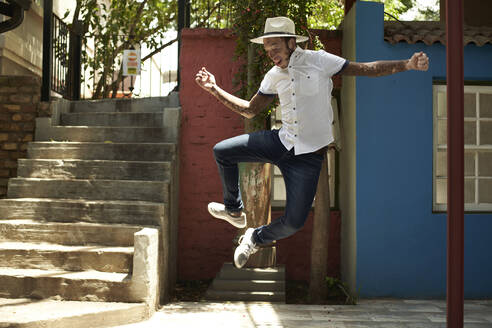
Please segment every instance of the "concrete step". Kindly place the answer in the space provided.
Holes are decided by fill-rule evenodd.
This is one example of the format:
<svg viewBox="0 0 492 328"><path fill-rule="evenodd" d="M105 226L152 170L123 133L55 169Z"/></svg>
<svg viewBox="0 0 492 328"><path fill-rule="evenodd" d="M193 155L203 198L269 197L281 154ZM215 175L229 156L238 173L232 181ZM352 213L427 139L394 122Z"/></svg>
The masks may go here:
<svg viewBox="0 0 492 328"><path fill-rule="evenodd" d="M60 125L67 126L102 126L125 127L162 127L164 114L155 112L151 113L103 113L94 112L92 113L62 113L60 119Z"/></svg>
<svg viewBox="0 0 492 328"><path fill-rule="evenodd" d="M164 203L160 203L139 201L89 200L60 199L52 198L17 198L15 199L0 199L0 220L25 219L30 219L38 221L59 222L90 222L95 223L118 224L140 225L147 226L158 226L168 218L168 205Z"/></svg>
<svg viewBox="0 0 492 328"><path fill-rule="evenodd" d="M111 273L95 271L88 271L74 272L58 270L21 269L9 268L0 268L0 297L13 298L43 298L58 297L64 300L81 301L132 302L129 290L131 282L131 276L125 273Z"/></svg>
<svg viewBox="0 0 492 328"><path fill-rule="evenodd" d="M122 142L172 142L174 139L175 132L159 127L105 127L91 126L87 127L73 126L51 126L46 130L36 134L35 141L65 141L88 142L104 142L109 141L117 143Z"/></svg>
<svg viewBox="0 0 492 328"><path fill-rule="evenodd" d="M76 142L32 142L28 144L27 157L31 159L70 159L101 160L115 160L138 161L171 161L175 159L176 145L172 143L96 143L86 142L82 143Z"/></svg>
<svg viewBox="0 0 492 328"><path fill-rule="evenodd" d="M64 245L88 245L126 247L133 247L134 241L134 234L143 228L139 226L116 224L84 223L86 222L72 223L48 222L40 222L32 220L19 220L4 220L0 221L0 240L7 242L25 242L48 243Z"/></svg>
<svg viewBox="0 0 492 328"><path fill-rule="evenodd" d="M148 308L144 303L90 302L49 300L28 299L26 298L10 299L4 298L0 300L0 327L25 328L65 328L69 327L74 328L103 328L129 324L143 321L148 319L150 315Z"/></svg>
<svg viewBox="0 0 492 328"><path fill-rule="evenodd" d="M0 242L0 267L5 267L21 269L61 270L70 271L90 271L90 270L106 272L130 273L133 263L133 247L82 246L71 246L45 243L9 242Z"/></svg>
<svg viewBox="0 0 492 328"><path fill-rule="evenodd" d="M285 281L265 280L234 280L214 279L211 288L217 291L239 291L262 292L285 292Z"/></svg>
<svg viewBox="0 0 492 328"><path fill-rule="evenodd" d="M92 100L85 100L73 102L71 104L70 112L159 112L163 112L167 108L175 108L180 106L179 101L179 96L176 92L166 97L137 98L127 99L114 99Z"/></svg>
<svg viewBox="0 0 492 328"><path fill-rule="evenodd" d="M167 202L169 195L169 182L153 181L117 180L73 180L51 179L27 178L9 178L7 198L25 198L29 197L38 198L66 198L77 199L100 200L139 200L153 202Z"/></svg>
<svg viewBox="0 0 492 328"><path fill-rule="evenodd" d="M170 179L171 162L159 162L121 161L99 160L78 160L66 159L62 160L48 159L18 159L17 177L34 178L80 179L98 179L121 180L136 180L159 181L165 181Z"/></svg>
<svg viewBox="0 0 492 328"><path fill-rule="evenodd" d="M208 289L205 296L207 300L226 301L250 301L273 302L281 302L285 303L285 292L259 292L237 291L219 291L212 289Z"/></svg>
<svg viewBox="0 0 492 328"><path fill-rule="evenodd" d="M215 301L258 301L281 302L285 302L285 267L282 266L273 268L247 268L237 269L230 263L224 263L219 273L206 293L205 299Z"/></svg>
<svg viewBox="0 0 492 328"><path fill-rule="evenodd" d="M219 273L217 278L224 280L264 280L281 281L285 281L285 266L280 266L273 268L245 268L239 269L235 268L232 263L224 263L224 264Z"/></svg>

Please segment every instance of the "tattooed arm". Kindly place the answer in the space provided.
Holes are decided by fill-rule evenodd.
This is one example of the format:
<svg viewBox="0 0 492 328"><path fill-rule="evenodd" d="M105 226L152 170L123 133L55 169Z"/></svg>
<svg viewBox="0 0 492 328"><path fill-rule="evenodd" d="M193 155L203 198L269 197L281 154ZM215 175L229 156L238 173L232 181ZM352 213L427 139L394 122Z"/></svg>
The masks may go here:
<svg viewBox="0 0 492 328"><path fill-rule="evenodd" d="M372 76L372 77L388 75L409 70L417 70L426 71L428 68L429 60L426 54L422 52L418 53L415 53L411 58L406 60L384 61L379 61L364 63L350 62L346 68L340 74L347 75L355 75Z"/></svg>
<svg viewBox="0 0 492 328"><path fill-rule="evenodd" d="M249 101L244 100L229 93L220 88L216 83L214 75L207 71L204 66L196 75L195 80L199 86L214 96L227 107L233 111L247 118L252 118L265 109L268 104L272 101L272 97L259 94L257 94Z"/></svg>

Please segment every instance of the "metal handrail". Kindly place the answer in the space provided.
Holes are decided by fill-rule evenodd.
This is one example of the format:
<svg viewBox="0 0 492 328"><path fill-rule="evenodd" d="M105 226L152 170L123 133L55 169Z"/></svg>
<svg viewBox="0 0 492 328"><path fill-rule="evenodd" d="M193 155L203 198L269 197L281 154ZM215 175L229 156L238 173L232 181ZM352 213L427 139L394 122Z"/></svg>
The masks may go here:
<svg viewBox="0 0 492 328"><path fill-rule="evenodd" d="M12 18L0 23L0 34L16 28L23 22L24 18L24 11L29 10L31 4L31 0L6 0L9 4L1 2L0 5L0 14L7 16Z"/></svg>

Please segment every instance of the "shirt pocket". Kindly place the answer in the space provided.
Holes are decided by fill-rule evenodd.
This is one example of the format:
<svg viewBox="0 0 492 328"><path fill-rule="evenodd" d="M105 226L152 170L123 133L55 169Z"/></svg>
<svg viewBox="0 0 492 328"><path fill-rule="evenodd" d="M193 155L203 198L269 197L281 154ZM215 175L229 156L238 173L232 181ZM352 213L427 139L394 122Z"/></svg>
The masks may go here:
<svg viewBox="0 0 492 328"><path fill-rule="evenodd" d="M319 76L318 72L309 72L311 73L304 74L300 74L299 79L299 90L301 95L311 96L317 94L319 91Z"/></svg>

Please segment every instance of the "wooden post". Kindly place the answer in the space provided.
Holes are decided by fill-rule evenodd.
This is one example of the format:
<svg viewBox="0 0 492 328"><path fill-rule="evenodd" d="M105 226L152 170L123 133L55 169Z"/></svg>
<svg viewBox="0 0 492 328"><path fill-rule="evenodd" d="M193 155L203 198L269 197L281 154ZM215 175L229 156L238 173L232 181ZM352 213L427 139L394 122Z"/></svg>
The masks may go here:
<svg viewBox="0 0 492 328"><path fill-rule="evenodd" d="M314 214L311 248L311 262L309 294L311 303L318 304L327 298L327 284L326 284L329 232L330 220L330 198L328 166L328 153L325 153L317 188L315 203Z"/></svg>

